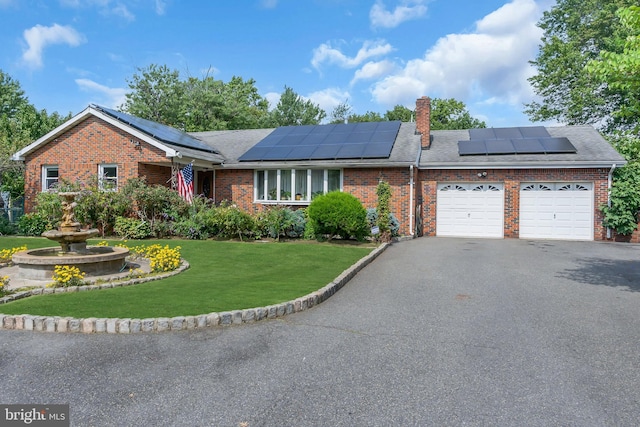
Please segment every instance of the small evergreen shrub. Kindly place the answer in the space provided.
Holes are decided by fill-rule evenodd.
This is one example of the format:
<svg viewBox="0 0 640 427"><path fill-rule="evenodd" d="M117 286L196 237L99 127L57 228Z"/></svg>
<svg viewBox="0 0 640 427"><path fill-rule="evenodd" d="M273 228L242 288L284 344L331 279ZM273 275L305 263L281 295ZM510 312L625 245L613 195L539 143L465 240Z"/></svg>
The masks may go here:
<svg viewBox="0 0 640 427"><path fill-rule="evenodd" d="M173 225L173 234L182 237L193 240L203 240L208 238L209 236L205 226L200 217L196 216L192 218L188 218L177 221Z"/></svg>
<svg viewBox="0 0 640 427"><path fill-rule="evenodd" d="M135 218L117 217L113 228L116 235L120 236L127 239L143 239L152 235L151 227L148 222Z"/></svg>
<svg viewBox="0 0 640 427"><path fill-rule="evenodd" d="M390 232L392 237L398 237L399 235L400 224L398 219L392 214L389 214L389 218L388 229ZM377 225L379 220L376 208L367 208L367 221L370 228L372 228Z"/></svg>
<svg viewBox="0 0 640 427"><path fill-rule="evenodd" d="M370 234L366 216L366 211L359 199L348 193L338 191L334 191L324 195L316 197L311 203L307 210L310 219L313 223L314 232L318 236L326 235L330 239L336 236L340 237L344 239L354 238L358 240L362 240Z"/></svg>
<svg viewBox="0 0 640 427"><path fill-rule="evenodd" d="M218 236L225 238L238 238L243 241L243 237L248 238L255 238L259 233L256 220L251 215L234 205L225 205L217 208L216 225L219 229Z"/></svg>

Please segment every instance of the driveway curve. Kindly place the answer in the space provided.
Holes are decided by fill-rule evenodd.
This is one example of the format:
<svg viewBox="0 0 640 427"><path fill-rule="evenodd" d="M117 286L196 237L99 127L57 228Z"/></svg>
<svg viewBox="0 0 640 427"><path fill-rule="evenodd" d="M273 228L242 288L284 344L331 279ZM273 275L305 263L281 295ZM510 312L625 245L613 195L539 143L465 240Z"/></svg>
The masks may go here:
<svg viewBox="0 0 640 427"><path fill-rule="evenodd" d="M70 403L72 425L91 426L149 425L170 426L255 426L524 425L530 426L639 425L640 415L640 246L614 243L422 238L392 245L332 298L309 310L281 318L246 325L164 333L125 335L52 334L0 329L0 403Z"/></svg>

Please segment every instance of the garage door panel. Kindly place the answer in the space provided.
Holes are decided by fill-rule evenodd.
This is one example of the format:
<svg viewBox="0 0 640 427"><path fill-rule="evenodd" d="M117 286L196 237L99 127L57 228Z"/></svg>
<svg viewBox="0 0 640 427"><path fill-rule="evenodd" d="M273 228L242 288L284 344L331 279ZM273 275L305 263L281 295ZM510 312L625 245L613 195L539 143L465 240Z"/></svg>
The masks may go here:
<svg viewBox="0 0 640 427"><path fill-rule="evenodd" d="M459 183L461 184L442 184L438 186L436 217L436 235L441 236L464 237L503 237L504 195L501 184L474 184Z"/></svg>
<svg viewBox="0 0 640 427"><path fill-rule="evenodd" d="M593 194L592 185L588 183L542 183L533 185L529 184L521 186L520 197L520 238L528 238L562 239L581 240L593 240Z"/></svg>

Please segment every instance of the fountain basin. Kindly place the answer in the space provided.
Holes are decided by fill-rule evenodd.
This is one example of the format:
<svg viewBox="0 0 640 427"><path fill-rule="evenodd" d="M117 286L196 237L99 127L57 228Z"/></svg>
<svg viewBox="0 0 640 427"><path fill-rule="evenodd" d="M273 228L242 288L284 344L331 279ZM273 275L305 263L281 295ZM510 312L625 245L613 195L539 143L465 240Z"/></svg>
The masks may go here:
<svg viewBox="0 0 640 427"><path fill-rule="evenodd" d="M118 273L125 267L126 262L125 258L129 255L129 249L120 247L89 246L81 253L63 252L61 248L50 248L36 249L18 252L12 256L13 263L18 266L18 276L26 279L45 280L51 280L56 265L71 265L77 267L88 276L93 276Z"/></svg>
<svg viewBox="0 0 640 427"><path fill-rule="evenodd" d="M42 236L57 242L61 245L61 252L67 253L66 252L87 253L86 240L99 234L100 233L98 229L79 230L69 231L64 229L62 230L50 230L42 233Z"/></svg>

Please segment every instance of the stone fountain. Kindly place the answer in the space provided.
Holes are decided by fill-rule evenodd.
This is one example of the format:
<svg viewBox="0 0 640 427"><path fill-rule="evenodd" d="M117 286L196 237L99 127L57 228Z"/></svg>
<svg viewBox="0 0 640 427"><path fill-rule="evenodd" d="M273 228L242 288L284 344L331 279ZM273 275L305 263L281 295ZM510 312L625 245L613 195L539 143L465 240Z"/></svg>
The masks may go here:
<svg viewBox="0 0 640 427"><path fill-rule="evenodd" d="M74 192L61 192L63 214L61 223L58 230L51 230L44 232L42 236L59 243L60 247L55 247L29 250L16 253L12 258L13 263L18 266L18 275L24 279L47 280L51 279L56 265L68 265L77 267L88 276L98 276L118 273L124 269L129 250L121 247L87 246L86 240L99 234L99 229L90 229L82 230L80 223L76 221L74 210L77 205L74 198L80 193Z"/></svg>

